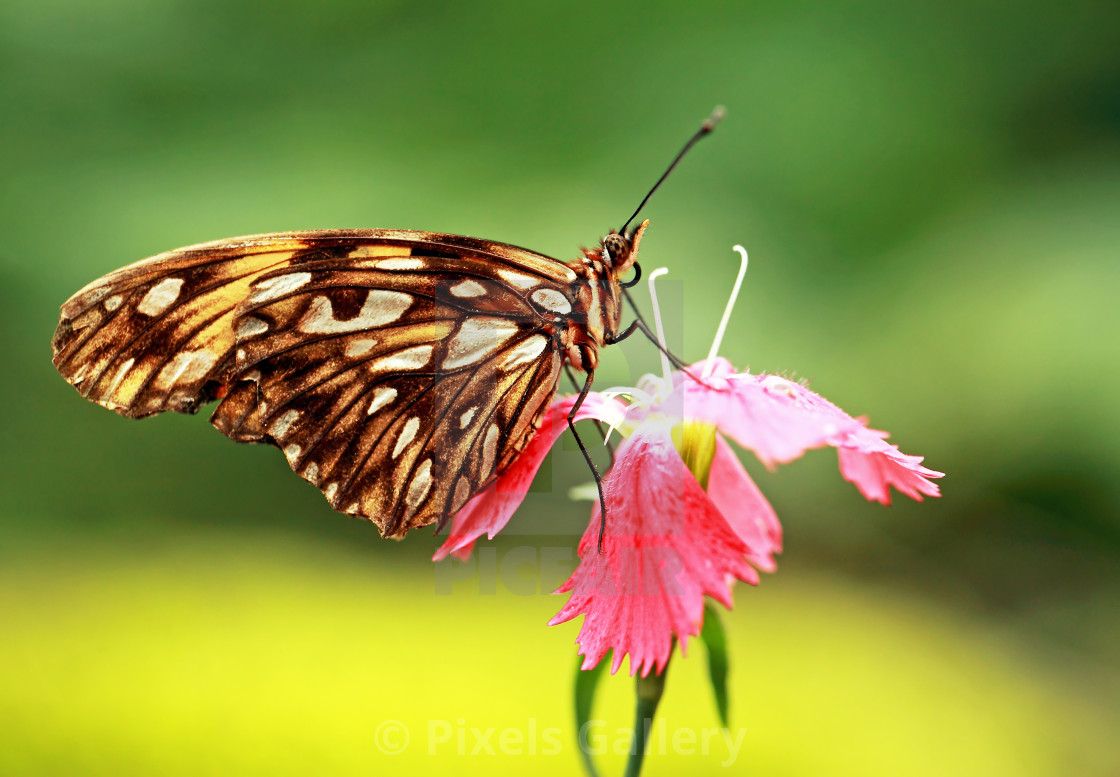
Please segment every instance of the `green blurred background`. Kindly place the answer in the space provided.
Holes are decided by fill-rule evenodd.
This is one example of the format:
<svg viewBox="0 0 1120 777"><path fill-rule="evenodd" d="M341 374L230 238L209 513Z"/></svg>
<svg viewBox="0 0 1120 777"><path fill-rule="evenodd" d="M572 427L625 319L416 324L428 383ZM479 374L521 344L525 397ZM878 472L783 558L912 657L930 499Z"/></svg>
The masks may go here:
<svg viewBox="0 0 1120 777"><path fill-rule="evenodd" d="M432 566L427 531L393 544L364 523L334 514L274 449L233 445L196 416L129 422L80 399L51 369L49 343L60 302L90 280L125 263L183 244L264 231L344 227L418 228L495 238L568 259L624 219L684 139L718 102L729 115L651 201L642 264L671 270L661 287L673 346L691 360L705 355L737 263L731 244L748 246L753 263L722 352L738 365L796 376L946 473L943 499L871 505L838 476L834 454L817 451L773 474L751 465L788 531L780 572L740 589L726 623L732 638L732 728L746 733L733 770L772 775L1113 775L1119 773L1120 418L1115 389L1120 377L1120 10L1114 2L977 2L955 7L905 0L710 3L334 2L8 0L0 6L0 316L4 367L0 507L0 774L370 774L382 768L438 773L575 773L570 691L578 623L546 628L588 508L564 495L588 477L570 444L561 447L509 531L466 567ZM662 712L670 731L718 726L699 650L672 666ZM636 339L607 352L600 385L628 383L658 364L652 347ZM693 757L669 748L649 759L646 773L725 772L726 747ZM630 724L631 681L620 675L605 683L599 711L609 730ZM476 753L472 728L493 730L494 754ZM622 756L601 757L605 773L621 773Z"/></svg>

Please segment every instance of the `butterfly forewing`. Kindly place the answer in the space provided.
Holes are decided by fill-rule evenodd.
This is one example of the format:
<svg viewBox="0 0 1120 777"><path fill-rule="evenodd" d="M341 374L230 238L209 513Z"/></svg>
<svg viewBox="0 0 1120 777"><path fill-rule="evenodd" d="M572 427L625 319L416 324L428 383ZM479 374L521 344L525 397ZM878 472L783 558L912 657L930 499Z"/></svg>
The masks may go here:
<svg viewBox="0 0 1120 777"><path fill-rule="evenodd" d="M142 416L168 409L188 411L213 398L223 398L211 421L235 440L271 442L282 449L293 469L320 488L336 509L370 518L388 535L401 535L414 526L443 522L512 461L530 438L556 389L562 360L556 341L556 315L569 311L576 298L575 273L561 262L511 246L434 233L371 230L358 232L289 233L226 241L167 254L107 276L66 302L55 344L58 369L87 396L128 416Z"/></svg>
<svg viewBox="0 0 1120 777"><path fill-rule="evenodd" d="M285 265L302 243L289 238L263 241L247 239L196 246L163 254L117 271L85 287L64 304L53 342L54 362L61 374L88 398L129 417L142 417L170 409L192 413L218 383L231 364L234 344L233 317L256 276Z"/></svg>

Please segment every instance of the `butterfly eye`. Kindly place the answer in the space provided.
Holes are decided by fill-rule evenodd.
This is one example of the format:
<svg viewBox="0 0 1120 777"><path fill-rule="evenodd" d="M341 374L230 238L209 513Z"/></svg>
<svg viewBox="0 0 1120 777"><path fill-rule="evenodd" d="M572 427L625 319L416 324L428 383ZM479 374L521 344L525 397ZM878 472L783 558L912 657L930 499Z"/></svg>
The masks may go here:
<svg viewBox="0 0 1120 777"><path fill-rule="evenodd" d="M628 256L630 252L630 242L623 235L616 233L612 233L603 238L604 258L609 266L616 269L624 267Z"/></svg>

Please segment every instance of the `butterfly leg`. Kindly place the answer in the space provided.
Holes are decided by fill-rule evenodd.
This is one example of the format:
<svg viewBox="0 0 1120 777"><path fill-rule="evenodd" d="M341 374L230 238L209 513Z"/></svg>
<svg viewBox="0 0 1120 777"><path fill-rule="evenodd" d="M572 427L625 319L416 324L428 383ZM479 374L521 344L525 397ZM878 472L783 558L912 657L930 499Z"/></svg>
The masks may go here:
<svg viewBox="0 0 1120 777"><path fill-rule="evenodd" d="M568 426L574 437L576 442L593 474L597 489L601 511L601 516L598 539L598 553L604 552L602 547L605 531L607 510L601 476L596 465L584 444L574 424L574 419L586 398L593 383L594 371L588 371L584 384L567 417Z"/></svg>
<svg viewBox="0 0 1120 777"><path fill-rule="evenodd" d="M627 290L623 288L623 293L635 315L635 321L621 334L609 342L615 343L630 336L635 330L640 331L667 357L672 365L686 374L691 378L702 385L707 385L704 380L689 370L687 365L680 359L664 347L659 341L647 323Z"/></svg>
<svg viewBox="0 0 1120 777"><path fill-rule="evenodd" d="M666 356L674 367L681 370L686 371L688 366L683 361L668 350L660 343L656 336L641 319L635 321L639 330L657 347L660 352Z"/></svg>
<svg viewBox="0 0 1120 777"><path fill-rule="evenodd" d="M602 421L594 418L594 423L610 454L611 466L613 466L615 452L614 443L608 439L608 432ZM576 379L569 365L565 363L564 369L567 376L576 391L581 391L581 385Z"/></svg>
<svg viewBox="0 0 1120 777"><path fill-rule="evenodd" d="M687 365L664 347L653 333L628 291L623 288L623 293L635 316L635 321L619 336L611 342L617 342L633 334L635 329L642 332L670 361L675 368L685 370Z"/></svg>

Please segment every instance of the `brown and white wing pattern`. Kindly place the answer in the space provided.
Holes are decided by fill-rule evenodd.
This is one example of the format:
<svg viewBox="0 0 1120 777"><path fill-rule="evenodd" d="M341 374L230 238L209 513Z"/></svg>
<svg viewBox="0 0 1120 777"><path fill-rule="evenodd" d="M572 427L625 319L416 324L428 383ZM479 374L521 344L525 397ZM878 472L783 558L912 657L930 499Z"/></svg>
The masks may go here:
<svg viewBox="0 0 1120 777"><path fill-rule="evenodd" d="M292 468L323 491L335 509L371 518L386 536L400 536L416 526L444 522L516 458L532 434L556 389L562 362L559 336L577 293L575 273L562 263L512 246L434 233L371 231L290 233L235 240L176 252L121 270L86 288L65 305L56 342L56 365L87 396L126 415L141 416L167 409L192 410L204 401L221 398L211 422L233 440L273 443L283 450ZM177 285L174 298L151 290ZM122 298L111 311L103 303L114 295ZM128 318L112 316L128 305ZM162 307L143 302L154 294Z"/></svg>
<svg viewBox="0 0 1120 777"><path fill-rule="evenodd" d="M59 372L87 398L128 417L141 417L167 410L191 412L210 399L231 365L234 341L232 325L235 309L245 298L254 279L263 273L284 266L303 245L301 241L280 236L232 240L194 246L162 254L113 272L81 289L62 306L60 320L52 342L54 363Z"/></svg>

